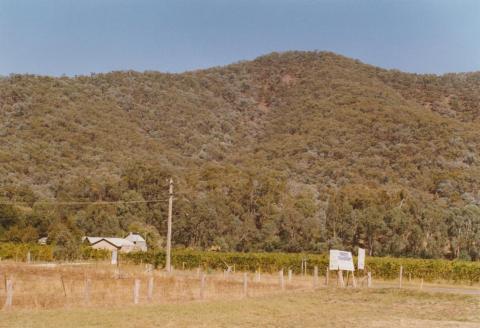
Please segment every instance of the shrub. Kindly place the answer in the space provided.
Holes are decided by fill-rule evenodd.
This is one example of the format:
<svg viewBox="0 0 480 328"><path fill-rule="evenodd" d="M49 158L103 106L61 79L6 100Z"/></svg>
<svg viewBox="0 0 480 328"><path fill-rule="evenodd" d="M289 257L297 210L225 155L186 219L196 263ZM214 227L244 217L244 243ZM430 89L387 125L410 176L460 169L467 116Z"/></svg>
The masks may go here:
<svg viewBox="0 0 480 328"><path fill-rule="evenodd" d="M30 251L31 257L32 260L41 261L52 261L54 258L54 251L52 247L48 245L28 244L4 243L0 243L0 258L5 259L11 259L19 261L26 261L28 252Z"/></svg>

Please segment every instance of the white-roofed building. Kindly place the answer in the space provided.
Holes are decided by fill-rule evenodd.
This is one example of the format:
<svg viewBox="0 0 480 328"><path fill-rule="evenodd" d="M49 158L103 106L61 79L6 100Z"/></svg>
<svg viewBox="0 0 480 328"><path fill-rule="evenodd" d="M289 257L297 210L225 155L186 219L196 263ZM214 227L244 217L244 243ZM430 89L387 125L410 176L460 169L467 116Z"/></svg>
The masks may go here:
<svg viewBox="0 0 480 328"><path fill-rule="evenodd" d="M124 238L110 237L97 237L87 236L83 238L83 242L88 244L90 246L95 249L118 250L118 251L126 253L134 251L143 251L142 247L136 247L133 242Z"/></svg>
<svg viewBox="0 0 480 328"><path fill-rule="evenodd" d="M125 239L133 243L136 249L143 251L147 251L147 244L145 239L139 234L130 232Z"/></svg>
<svg viewBox="0 0 480 328"><path fill-rule="evenodd" d="M38 244L42 245L46 245L48 241L48 238L47 237L43 237L37 240Z"/></svg>

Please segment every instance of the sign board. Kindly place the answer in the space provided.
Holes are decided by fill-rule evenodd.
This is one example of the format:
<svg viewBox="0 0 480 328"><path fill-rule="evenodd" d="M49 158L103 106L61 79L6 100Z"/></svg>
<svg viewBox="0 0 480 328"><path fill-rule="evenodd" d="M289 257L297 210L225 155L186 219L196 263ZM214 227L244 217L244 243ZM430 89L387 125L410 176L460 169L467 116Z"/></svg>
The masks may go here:
<svg viewBox="0 0 480 328"><path fill-rule="evenodd" d="M352 254L351 252L336 250L330 250L330 254L329 269L332 270L339 270L354 271L353 259Z"/></svg>
<svg viewBox="0 0 480 328"><path fill-rule="evenodd" d="M113 265L117 265L118 256L118 252L117 250L113 250L111 256L111 264Z"/></svg>
<svg viewBox="0 0 480 328"><path fill-rule="evenodd" d="M364 270L365 264L365 249L361 248L359 248L358 251L358 256L357 269L360 270Z"/></svg>

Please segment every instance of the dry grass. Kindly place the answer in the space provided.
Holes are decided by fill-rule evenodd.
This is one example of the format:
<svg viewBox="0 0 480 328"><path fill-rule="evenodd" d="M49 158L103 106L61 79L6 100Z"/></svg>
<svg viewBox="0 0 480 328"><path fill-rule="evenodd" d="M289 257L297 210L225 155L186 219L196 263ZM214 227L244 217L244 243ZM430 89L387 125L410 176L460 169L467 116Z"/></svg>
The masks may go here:
<svg viewBox="0 0 480 328"><path fill-rule="evenodd" d="M424 291L418 291L418 281L404 282L405 290L394 289L395 282L375 281L375 289L351 289L323 288L323 278L319 279L319 288L313 292L313 277L294 276L291 282L285 277L285 291L280 290L279 275L262 274L260 283L255 274L248 274L248 298L243 295L243 273L226 275L218 272L207 272L204 299L200 299L200 271L175 271L172 275L159 271L150 272L143 266L126 265L118 269L104 263L76 265L62 265L51 267L2 262L0 266L0 276L13 277L15 284L13 308L0 312L0 327L117 327L151 327L155 326L174 327L291 327L295 326L310 327L480 327L480 295L477 288L467 290L477 295L462 295L425 292L439 286L425 284ZM133 305L133 291L134 279L141 279L140 305ZM152 276L156 282L152 300L147 299L147 279ZM89 302L85 300L85 282L88 278L91 283ZM5 301L5 289L1 283L0 302ZM456 285L451 291L461 293L463 289Z"/></svg>
<svg viewBox="0 0 480 328"><path fill-rule="evenodd" d="M436 294L388 289L322 289L313 292L291 293L238 300L220 300L200 302L188 302L180 304L145 305L104 308L85 308L36 311L26 310L4 312L0 317L0 327L24 328L33 327L113 327L118 328L129 327L301 327L465 327L480 327L479 297L460 295Z"/></svg>
<svg viewBox="0 0 480 328"><path fill-rule="evenodd" d="M154 303L158 304L186 302L201 299L201 276L204 272L177 270L170 274L160 271L152 271L144 266L125 265L119 268L103 263L87 263L80 265L60 265L52 266L2 262L0 266L0 273L4 278L11 277L14 283L13 309L35 309L74 308L85 306L122 306L133 303L133 288L135 279L141 279L139 303ZM222 272L206 272L206 280L203 296L203 300L235 299L244 298L243 273L231 273L226 275ZM248 297L255 297L281 293L279 275L262 274L259 282L256 274L250 273L248 277ZM290 283L285 275L285 291L313 289L313 278L309 276L295 276ZM154 277L154 289L152 298L148 299L147 285L150 277ZM3 283L0 292L0 302L4 302L6 295Z"/></svg>

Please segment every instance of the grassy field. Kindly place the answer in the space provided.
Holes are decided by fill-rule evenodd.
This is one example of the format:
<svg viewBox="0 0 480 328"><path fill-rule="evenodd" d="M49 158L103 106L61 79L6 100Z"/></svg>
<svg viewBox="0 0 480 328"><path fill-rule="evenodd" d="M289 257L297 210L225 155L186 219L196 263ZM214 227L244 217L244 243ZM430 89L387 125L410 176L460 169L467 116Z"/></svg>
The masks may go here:
<svg viewBox="0 0 480 328"><path fill-rule="evenodd" d="M33 327L113 327L117 328L128 327L257 327L414 327L480 327L480 300L479 296L458 295L387 289L358 290L348 289L321 289L314 292L297 292L286 294L237 300L196 301L178 304L145 305L107 308L86 308L31 311L23 310L3 312L0 316L0 327L22 328Z"/></svg>
<svg viewBox="0 0 480 328"><path fill-rule="evenodd" d="M285 275L283 281L278 274L263 273L259 275L241 272L227 273L219 271L179 270L169 273L159 270L147 270L145 265L125 265L119 268L100 262L68 264L32 264L9 262L2 262L0 266L0 276L14 280L13 306L0 312L0 327L116 327L254 327L463 327L480 327L480 290L478 286L443 283L422 283L417 279L405 279L402 290L398 289L398 280L388 280L374 279L372 288L368 290L362 277L358 277L358 288L336 288L335 274L331 276L329 286L325 286L325 277L315 278L311 275ZM134 305L133 288L135 279L140 281L138 304ZM147 294L147 282L150 278L156 283L150 298ZM6 298L5 286L0 283L0 301L2 305ZM89 283L88 301L84 298L87 279ZM248 291L245 297L244 277L248 277ZM201 277L205 277L205 283L202 288Z"/></svg>

